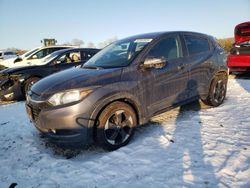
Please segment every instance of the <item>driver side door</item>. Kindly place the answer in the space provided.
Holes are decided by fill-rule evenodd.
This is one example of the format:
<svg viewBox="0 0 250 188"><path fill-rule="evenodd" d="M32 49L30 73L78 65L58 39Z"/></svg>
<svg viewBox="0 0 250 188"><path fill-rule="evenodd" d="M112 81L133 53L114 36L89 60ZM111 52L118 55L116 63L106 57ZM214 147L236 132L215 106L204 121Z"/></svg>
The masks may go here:
<svg viewBox="0 0 250 188"><path fill-rule="evenodd" d="M188 92L187 87L188 79L189 75L188 66L183 55L182 45L179 37L176 33L175 35L170 35L166 36L161 39L150 49L145 58L145 60L149 58L164 58L166 61L166 65L161 68L150 68L149 70L153 76L152 79L152 90L150 95L151 103L148 107L148 111L154 114L164 109L180 102L188 98Z"/></svg>

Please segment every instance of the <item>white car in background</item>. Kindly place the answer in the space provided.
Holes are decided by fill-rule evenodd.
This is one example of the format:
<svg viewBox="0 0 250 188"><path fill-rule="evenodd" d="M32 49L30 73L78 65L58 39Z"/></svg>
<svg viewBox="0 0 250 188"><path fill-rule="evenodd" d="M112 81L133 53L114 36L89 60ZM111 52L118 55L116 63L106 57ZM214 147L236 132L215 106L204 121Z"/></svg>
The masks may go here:
<svg viewBox="0 0 250 188"><path fill-rule="evenodd" d="M4 60L1 63L0 61L0 65L5 66L3 67L9 68L23 66L35 65L40 64L44 57L58 50L60 50L70 48L74 48L74 46L62 46L56 45L58 46L53 46L39 47L31 50L20 56Z"/></svg>
<svg viewBox="0 0 250 188"><path fill-rule="evenodd" d="M17 57L17 54L15 52L7 50L3 50L5 51L0 51L0 61L7 60L5 59L13 58Z"/></svg>

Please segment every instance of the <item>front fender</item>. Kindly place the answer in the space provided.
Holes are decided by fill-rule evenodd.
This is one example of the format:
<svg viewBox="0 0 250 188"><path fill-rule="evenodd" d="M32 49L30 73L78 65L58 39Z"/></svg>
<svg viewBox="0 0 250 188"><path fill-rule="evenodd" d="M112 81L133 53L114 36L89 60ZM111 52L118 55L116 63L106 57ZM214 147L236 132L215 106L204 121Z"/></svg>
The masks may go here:
<svg viewBox="0 0 250 188"><path fill-rule="evenodd" d="M94 105L94 109L90 117L90 119L94 119L96 120L95 122L91 121L89 121L89 123L88 127L93 127L97 121L98 116L99 116L103 109L111 103L115 101L122 101L129 104L133 107L137 114L139 124L142 124L146 122L146 119L144 118L144 114L142 106L139 100L132 94L128 92L122 91L114 93L110 93L106 95L99 99L97 103Z"/></svg>
<svg viewBox="0 0 250 188"><path fill-rule="evenodd" d="M0 100L9 101L14 100L23 99L23 95L21 87L21 85L18 81L10 79L5 80L7 81L2 82L0 90Z"/></svg>

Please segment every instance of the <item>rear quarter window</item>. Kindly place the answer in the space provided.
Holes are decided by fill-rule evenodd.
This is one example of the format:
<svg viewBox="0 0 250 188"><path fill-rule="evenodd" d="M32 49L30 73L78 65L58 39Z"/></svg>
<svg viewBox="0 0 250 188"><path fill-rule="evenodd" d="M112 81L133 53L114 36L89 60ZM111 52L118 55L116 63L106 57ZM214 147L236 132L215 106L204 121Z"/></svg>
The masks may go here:
<svg viewBox="0 0 250 188"><path fill-rule="evenodd" d="M210 46L207 38L203 37L196 36L190 35L184 35L184 37L186 45L189 55L193 55L205 52L208 52L210 50Z"/></svg>

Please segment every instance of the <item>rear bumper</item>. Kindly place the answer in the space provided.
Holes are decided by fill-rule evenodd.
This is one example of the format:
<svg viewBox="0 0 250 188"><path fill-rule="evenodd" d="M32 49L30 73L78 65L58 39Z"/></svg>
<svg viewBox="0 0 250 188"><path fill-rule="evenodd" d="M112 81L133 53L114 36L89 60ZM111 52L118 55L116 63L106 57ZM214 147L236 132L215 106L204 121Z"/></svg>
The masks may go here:
<svg viewBox="0 0 250 188"><path fill-rule="evenodd" d="M228 58L228 66L230 70L230 72L249 72L250 70L250 55L229 55Z"/></svg>
<svg viewBox="0 0 250 188"><path fill-rule="evenodd" d="M229 67L231 73L232 72L250 72L250 66L248 67Z"/></svg>

